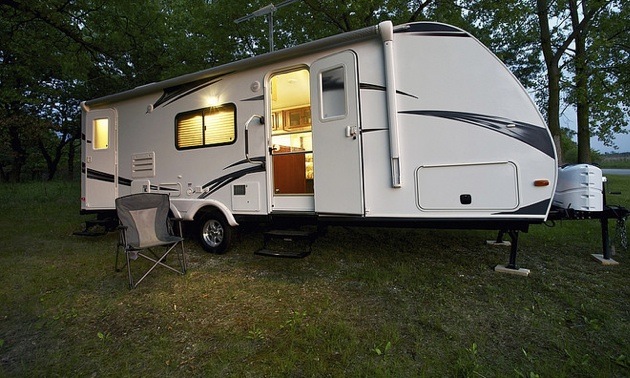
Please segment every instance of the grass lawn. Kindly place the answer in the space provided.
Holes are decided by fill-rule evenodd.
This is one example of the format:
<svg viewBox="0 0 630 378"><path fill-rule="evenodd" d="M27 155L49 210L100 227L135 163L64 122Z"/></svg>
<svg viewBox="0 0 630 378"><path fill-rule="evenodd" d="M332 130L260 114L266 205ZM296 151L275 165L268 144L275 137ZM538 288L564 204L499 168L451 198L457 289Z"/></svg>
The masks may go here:
<svg viewBox="0 0 630 378"><path fill-rule="evenodd" d="M537 224L520 237L519 264L533 271L528 278L495 273L493 267L507 262L509 251L504 247L485 246L484 241L496 237L494 232L330 227L328 234L315 242L313 254L304 259L276 259L252 254L262 245L261 231L252 228L241 230L231 251L224 255L208 255L193 241L186 242L190 269L184 277L159 269L135 290L128 290L126 276L113 270L116 234L92 238L72 236L85 218L79 215L79 183L54 182L0 186L0 267L0 376L223 376L231 377L316 376L407 377L412 376L539 377L630 377L630 258L618 245L614 258L620 265L608 268L593 261L590 253L601 253L599 221L564 221L552 228ZM630 177L609 177L610 189L624 192L621 196L609 196L609 202L630 207Z"/></svg>

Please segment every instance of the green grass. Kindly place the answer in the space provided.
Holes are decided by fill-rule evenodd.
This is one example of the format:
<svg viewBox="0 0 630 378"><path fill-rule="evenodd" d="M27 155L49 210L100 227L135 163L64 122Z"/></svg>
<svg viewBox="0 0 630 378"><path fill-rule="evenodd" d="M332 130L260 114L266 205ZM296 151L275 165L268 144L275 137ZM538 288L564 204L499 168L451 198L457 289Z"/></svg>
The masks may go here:
<svg viewBox="0 0 630 378"><path fill-rule="evenodd" d="M330 227L328 234L316 240L313 255L301 260L265 258L252 254L263 244L260 230L242 229L231 252L221 256L206 254L195 242L186 242L190 269L184 277L160 269L134 290L128 290L125 274L113 271L116 234L90 238L72 236L84 219L78 213L79 188L77 183L35 183L0 186L0 267L0 376L230 376L234 377L313 376L394 376L622 377L630 375L630 297L628 252L617 247L617 267L604 267L591 260L590 253L600 253L598 221L561 222L552 228L539 224L521 236L519 263L533 272L526 278L494 273L491 267L508 262L508 249L483 244L496 236L494 232ZM610 197L609 202L630 206L630 177L609 177L610 188L624 194Z"/></svg>
<svg viewBox="0 0 630 378"><path fill-rule="evenodd" d="M615 157L611 157L604 155L602 159L600 164L602 168L618 169L630 169L630 158L626 157L619 156Z"/></svg>

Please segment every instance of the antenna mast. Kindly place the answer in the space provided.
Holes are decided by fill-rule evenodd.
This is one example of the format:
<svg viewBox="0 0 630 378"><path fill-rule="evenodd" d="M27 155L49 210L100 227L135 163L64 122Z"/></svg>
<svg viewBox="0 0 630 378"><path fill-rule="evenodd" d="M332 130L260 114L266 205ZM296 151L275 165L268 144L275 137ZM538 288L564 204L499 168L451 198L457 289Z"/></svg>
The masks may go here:
<svg viewBox="0 0 630 378"><path fill-rule="evenodd" d="M300 0L286 0L275 6L273 3L261 8L256 11L245 16L239 18L234 21L236 24L243 22L252 18L267 15L268 24L269 28L269 52L274 52L274 45L273 14L280 8L291 4Z"/></svg>

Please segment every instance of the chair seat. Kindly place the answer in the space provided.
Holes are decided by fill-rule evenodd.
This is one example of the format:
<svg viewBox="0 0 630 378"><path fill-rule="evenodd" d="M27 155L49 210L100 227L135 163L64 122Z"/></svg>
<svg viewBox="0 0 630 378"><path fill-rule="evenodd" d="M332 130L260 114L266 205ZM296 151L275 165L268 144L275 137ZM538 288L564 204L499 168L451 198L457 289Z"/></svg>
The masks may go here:
<svg viewBox="0 0 630 378"><path fill-rule="evenodd" d="M150 244L141 246L133 243L129 243L128 247L132 250L139 250L160 246L167 245L184 241L184 238L176 236L164 236L160 239L162 239Z"/></svg>

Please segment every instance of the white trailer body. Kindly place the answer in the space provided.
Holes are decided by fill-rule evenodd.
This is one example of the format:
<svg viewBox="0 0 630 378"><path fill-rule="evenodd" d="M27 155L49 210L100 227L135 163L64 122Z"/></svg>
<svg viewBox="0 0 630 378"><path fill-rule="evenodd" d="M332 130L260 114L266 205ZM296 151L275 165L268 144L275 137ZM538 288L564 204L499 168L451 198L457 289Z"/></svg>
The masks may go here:
<svg viewBox="0 0 630 378"><path fill-rule="evenodd" d="M233 227L240 222L284 216L298 216L321 222L333 222L503 229L522 229L546 219L556 186L557 167L556 152L546 124L524 88L496 56L471 35L450 25L422 22L393 27L388 21L377 26L336 36L122 92L83 103L82 184L82 212L112 211L117 197L139 192L169 192L174 212L190 222L211 212Z"/></svg>

